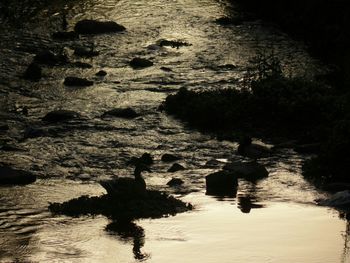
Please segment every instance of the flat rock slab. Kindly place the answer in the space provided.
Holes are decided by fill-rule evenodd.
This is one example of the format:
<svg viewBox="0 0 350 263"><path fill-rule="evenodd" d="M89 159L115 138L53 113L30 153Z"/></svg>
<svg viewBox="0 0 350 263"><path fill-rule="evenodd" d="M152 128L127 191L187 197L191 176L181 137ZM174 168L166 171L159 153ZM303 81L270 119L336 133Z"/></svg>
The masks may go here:
<svg viewBox="0 0 350 263"><path fill-rule="evenodd" d="M4 166L0 166L0 185L24 185L32 183L36 181L36 176L32 173L21 170L14 169L10 167Z"/></svg>
<svg viewBox="0 0 350 263"><path fill-rule="evenodd" d="M74 28L74 31L79 34L96 34L113 33L125 31L126 29L125 27L113 21L101 21L85 19L78 22L76 24Z"/></svg>
<svg viewBox="0 0 350 263"><path fill-rule="evenodd" d="M116 219L126 219L131 220L141 218L158 218L188 211L192 209L192 205L183 202L165 193L157 191L152 191L148 190L146 197L140 198L130 198L129 196L126 198L113 198L108 195L104 195L96 197L82 196L63 203L53 203L49 205L49 210L54 213L72 216L91 215L102 215Z"/></svg>

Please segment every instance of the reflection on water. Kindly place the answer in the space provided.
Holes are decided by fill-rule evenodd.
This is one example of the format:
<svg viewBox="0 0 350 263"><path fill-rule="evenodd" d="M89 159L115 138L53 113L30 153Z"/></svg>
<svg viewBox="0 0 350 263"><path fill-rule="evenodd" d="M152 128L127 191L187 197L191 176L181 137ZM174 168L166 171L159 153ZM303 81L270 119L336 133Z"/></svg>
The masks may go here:
<svg viewBox="0 0 350 263"><path fill-rule="evenodd" d="M34 172L40 179L34 184L23 187L0 188L0 262L132 262L141 260L148 262L342 262L348 261L347 234L344 242L345 222L323 207L314 207L313 200L322 196L299 175L303 158L289 151L278 152L277 156L261 161L270 172L270 177L255 184L240 180L237 196L216 199L205 195L205 176L221 168L223 160L241 160L234 153L238 144L221 141L188 129L176 120L158 111L158 107L168 94L182 87L193 89L234 88L242 81L249 60L259 49L273 46L286 74L296 75L315 74L323 70L321 65L309 57L301 44L293 41L273 27L257 21L248 21L239 26L223 27L214 22L217 18L228 15L234 7L226 1L206 0L143 1L113 0L64 1L18 0L0 2L2 9L7 8L0 18L0 127L4 122L9 128L0 131L0 162ZM99 195L104 191L97 182L113 176L129 176L133 169L126 164L133 157L141 155L149 151L156 159L151 171L145 179L150 188L177 193L196 206L193 212L174 217L151 221L145 220L127 224L118 222L111 223L104 217L69 218L61 216L53 217L47 210L48 202L61 202L84 194ZM125 33L81 38L73 41L54 41L50 34L62 28L64 13L66 17L68 30L73 29L75 22L85 18L116 20L128 29ZM43 68L43 79L37 83L25 81L21 76L37 52L47 49L57 52L66 51L71 64ZM160 161L164 153L179 154L186 169L175 174L185 182L181 189L169 189L165 184L175 175L167 172L171 164ZM63 124L48 124L40 121L45 114L54 109L74 110L81 114L81 119ZM117 107L131 107L141 114L139 118L128 120L100 117L104 112ZM71 89L63 86L65 76L80 76L95 81L91 88ZM135 56L152 60L154 67L136 71L128 66L128 62ZM93 45L101 54L93 58L79 58L72 53L75 47L88 47ZM155 47L160 39L184 41L192 45L179 48ZM92 68L73 67L75 62L91 64ZM101 68L108 73L103 79L95 75Z"/></svg>

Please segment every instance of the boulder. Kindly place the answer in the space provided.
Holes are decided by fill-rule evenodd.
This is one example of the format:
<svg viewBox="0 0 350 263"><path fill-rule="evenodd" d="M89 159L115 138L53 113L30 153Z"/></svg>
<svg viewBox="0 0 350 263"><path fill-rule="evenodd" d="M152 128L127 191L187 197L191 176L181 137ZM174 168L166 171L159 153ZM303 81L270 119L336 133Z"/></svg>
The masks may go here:
<svg viewBox="0 0 350 263"><path fill-rule="evenodd" d="M246 162L236 161L238 162L234 162L226 164L223 168L224 170L229 172L233 174L238 178L242 178L251 181L253 181L261 179L268 177L268 172L264 166L254 161Z"/></svg>
<svg viewBox="0 0 350 263"><path fill-rule="evenodd" d="M171 187L179 186L185 183L184 182L182 179L178 178L172 178L168 183L167 181L167 185Z"/></svg>
<svg viewBox="0 0 350 263"><path fill-rule="evenodd" d="M94 84L93 81L88 80L84 78L74 77L66 77L64 81L64 85L67 86L84 87L88 86L92 86Z"/></svg>
<svg viewBox="0 0 350 263"><path fill-rule="evenodd" d="M76 32L72 31L67 31L69 32L63 31L58 31L60 32L55 32L52 34L52 38L58 40L74 40L79 38L79 36Z"/></svg>
<svg viewBox="0 0 350 263"><path fill-rule="evenodd" d="M42 70L40 66L37 63L33 62L27 67L27 68L24 74L24 78L28 80L35 81L39 81L41 79L42 75Z"/></svg>
<svg viewBox="0 0 350 263"><path fill-rule="evenodd" d="M56 111L52 111L46 114L42 119L44 121L52 123L58 122L67 121L80 117L80 114L74 111L66 110L54 110Z"/></svg>
<svg viewBox="0 0 350 263"><path fill-rule="evenodd" d="M179 156L175 155L166 153L167 154L164 154L161 158L162 161L165 162L171 162L183 159Z"/></svg>
<svg viewBox="0 0 350 263"><path fill-rule="evenodd" d="M226 170L222 170L208 175L205 177L206 183L206 193L207 195L228 196L233 196L236 194L237 190L238 182L238 178L236 174Z"/></svg>
<svg viewBox="0 0 350 263"><path fill-rule="evenodd" d="M153 62L149 60L142 58L133 58L129 63L130 66L134 69L140 69L153 66Z"/></svg>
<svg viewBox="0 0 350 263"><path fill-rule="evenodd" d="M103 70L99 70L101 71L98 71L95 75L99 77L103 77L107 75L107 72Z"/></svg>
<svg viewBox="0 0 350 263"><path fill-rule="evenodd" d="M0 185L24 185L32 183L36 181L36 176L32 173L21 170L14 169L10 167L4 166L0 166Z"/></svg>
<svg viewBox="0 0 350 263"><path fill-rule="evenodd" d="M136 111L131 108L127 107L129 108L118 108L110 110L106 112L102 115L102 117L111 116L121 118L132 119L137 117L140 116Z"/></svg>
<svg viewBox="0 0 350 263"><path fill-rule="evenodd" d="M183 170L185 170L185 167L180 164L176 163L174 163L168 170L168 172L172 172L171 173Z"/></svg>
<svg viewBox="0 0 350 263"><path fill-rule="evenodd" d="M86 19L78 22L76 24L74 28L74 31L79 34L96 34L113 33L125 31L126 29L125 27L113 21L101 21Z"/></svg>

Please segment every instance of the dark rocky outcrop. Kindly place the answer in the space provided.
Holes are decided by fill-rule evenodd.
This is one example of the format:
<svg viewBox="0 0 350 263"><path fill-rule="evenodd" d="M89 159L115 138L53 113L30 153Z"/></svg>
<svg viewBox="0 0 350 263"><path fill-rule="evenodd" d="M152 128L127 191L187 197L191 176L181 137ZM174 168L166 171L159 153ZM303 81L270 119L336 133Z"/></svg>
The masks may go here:
<svg viewBox="0 0 350 263"><path fill-rule="evenodd" d="M185 183L184 182L182 179L178 178L172 178L168 183L167 181L167 185L171 187L174 187L179 186Z"/></svg>
<svg viewBox="0 0 350 263"><path fill-rule="evenodd" d="M49 209L52 212L56 214L62 214L71 216L92 215L103 215L115 219L130 220L141 218L159 218L164 216L173 215L191 210L192 206L181 201L163 192L147 190L146 196L142 198L130 198L130 195L126 198L118 197L120 198L113 198L107 195L104 195L96 197L82 196L63 203L54 203L50 204Z"/></svg>
<svg viewBox="0 0 350 263"><path fill-rule="evenodd" d="M74 40L79 38L79 36L76 32L72 31L67 31L69 32L63 31L58 31L60 32L55 32L52 34L52 38L58 40Z"/></svg>
<svg viewBox="0 0 350 263"><path fill-rule="evenodd" d="M76 77L66 77L64 81L64 85L67 86L83 87L92 86L94 84L93 81L88 80L88 79Z"/></svg>
<svg viewBox="0 0 350 263"><path fill-rule="evenodd" d="M180 164L176 163L174 163L168 170L168 172L172 172L171 173L183 170L185 170L185 167Z"/></svg>
<svg viewBox="0 0 350 263"><path fill-rule="evenodd" d="M261 179L268 177L268 172L264 166L254 161L247 162L243 162L237 161L238 162L234 162L226 164L223 168L224 170L229 172L229 173L233 174L238 178L243 178L250 181L253 181Z"/></svg>
<svg viewBox="0 0 350 263"><path fill-rule="evenodd" d="M74 111L66 110L56 110L48 113L42 118L43 121L52 123L59 122L67 121L81 117L80 116L80 114Z"/></svg>
<svg viewBox="0 0 350 263"><path fill-rule="evenodd" d="M238 178L236 174L231 172L227 170L223 170L208 175L205 177L206 181L206 193L207 195L228 196L235 196L237 191L238 182Z"/></svg>
<svg viewBox="0 0 350 263"><path fill-rule="evenodd" d="M125 31L126 29L125 27L113 21L101 21L85 19L78 22L76 24L74 28L74 31L79 34L96 34L113 33Z"/></svg>
<svg viewBox="0 0 350 263"><path fill-rule="evenodd" d="M129 63L130 66L134 69L140 69L153 66L153 62L147 59L141 58L133 58Z"/></svg>
<svg viewBox="0 0 350 263"><path fill-rule="evenodd" d="M102 117L106 117L110 116L115 117L128 119L132 119L137 117L140 116L136 111L131 108L127 107L129 108L118 108L110 110L106 112L102 115Z"/></svg>
<svg viewBox="0 0 350 263"><path fill-rule="evenodd" d="M28 80L35 81L39 81L41 79L42 75L42 70L40 66L37 63L33 62L27 67L27 68L24 74L24 78Z"/></svg>
<svg viewBox="0 0 350 263"><path fill-rule="evenodd" d="M32 183L36 181L36 176L32 173L21 170L14 169L10 167L4 166L0 166L0 185L24 185Z"/></svg>
<svg viewBox="0 0 350 263"><path fill-rule="evenodd" d="M164 162L171 162L183 159L181 157L173 154L169 154L167 153L165 154L161 157L161 160Z"/></svg>

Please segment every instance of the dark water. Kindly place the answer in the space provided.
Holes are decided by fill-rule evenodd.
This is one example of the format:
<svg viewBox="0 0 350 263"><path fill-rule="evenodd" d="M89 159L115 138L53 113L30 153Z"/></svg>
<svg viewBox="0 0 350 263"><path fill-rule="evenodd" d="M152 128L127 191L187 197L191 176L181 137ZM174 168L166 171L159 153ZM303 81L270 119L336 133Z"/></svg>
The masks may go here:
<svg viewBox="0 0 350 263"><path fill-rule="evenodd" d="M238 198L219 200L204 195L204 176L221 167L206 168L205 163L213 159L224 161L240 158L234 154L238 144L215 139L186 128L182 123L158 111L158 107L168 94L182 87L199 89L235 87L242 81L250 59L261 49L273 49L282 63L284 72L289 75L311 76L324 70L321 65L309 57L301 44L290 39L276 28L258 21L246 22L238 26L222 27L212 21L236 9L225 1L204 0L138 1L89 1L54 1L35 8L19 9L24 3L11 2L15 11L2 18L0 40L0 119L11 128L1 134L0 141L16 147L18 151L0 151L0 162L34 172L40 177L36 183L25 187L0 188L0 262L24 261L41 262L132 262L141 260L155 262L348 262L346 222L340 219L337 212L315 206L314 199L324 196L304 180L300 174L303 157L289 151L281 151L271 158L262 160L270 172L270 177L256 184L240 181ZM186 185L174 194L196 205L193 212L158 220L140 220L125 233L106 226L112 222L103 217L73 218L52 216L47 210L48 202L64 201L83 194L98 195L104 193L97 181L114 175L129 176L133 169L125 164L133 156L138 156L148 151L157 159L151 173L146 173L145 178L149 187L174 192L165 185L174 176L182 178ZM50 34L61 27L63 13L65 13L71 30L76 21L86 18L114 20L128 28L125 33L81 38L75 41L59 42L51 40ZM44 67L44 78L38 83L24 81L21 76L36 52L49 48L59 52L63 47L70 60L93 64L91 69L64 66ZM40 119L48 112L57 109L77 110L83 116L80 120L62 125L44 124ZM134 108L142 116L133 120L99 118L106 110L126 106ZM187 169L174 175L166 172L170 165L159 161L163 153L176 153L183 157L181 162ZM62 86L65 76L82 76L95 81L94 87L75 89ZM101 53L92 59L81 59L71 54L74 46L93 46ZM137 55L153 60L155 66L142 70L133 70L127 63ZM176 48L155 46L159 39L187 41L191 46ZM48 136L23 139L29 127L44 130ZM109 73L104 79L94 76L101 68ZM19 26L19 19L25 20L24 26ZM224 67L229 63L236 67ZM171 68L165 72L162 67Z"/></svg>

